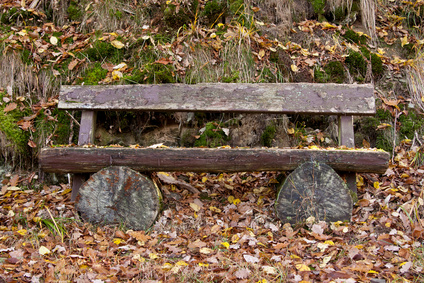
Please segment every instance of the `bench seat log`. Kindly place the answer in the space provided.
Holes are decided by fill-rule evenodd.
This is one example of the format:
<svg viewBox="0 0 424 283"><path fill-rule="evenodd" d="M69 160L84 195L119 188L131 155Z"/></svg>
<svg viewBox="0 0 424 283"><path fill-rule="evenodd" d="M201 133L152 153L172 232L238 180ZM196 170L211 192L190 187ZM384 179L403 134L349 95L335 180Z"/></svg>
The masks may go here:
<svg viewBox="0 0 424 283"><path fill-rule="evenodd" d="M384 173L388 167L389 157L388 152L365 150L336 150L267 148L234 149L192 148L107 148L89 147L85 148L77 147L59 147L57 148L43 148L40 155L40 166L45 172L66 173L70 172L77 173L85 173L96 172L107 166L127 166L137 171L175 171L198 172L231 172L280 171L293 170L302 163L309 161L325 162L335 170L354 172L367 172Z"/></svg>
<svg viewBox="0 0 424 283"><path fill-rule="evenodd" d="M58 108L63 109L88 110L111 110L176 111L201 112L227 112L291 114L289 113L344 115L375 115L375 99L373 93L373 86L369 84L360 85L348 84L277 83L273 84L224 83L203 83L194 85L180 84L146 85L82 86L62 86Z"/></svg>

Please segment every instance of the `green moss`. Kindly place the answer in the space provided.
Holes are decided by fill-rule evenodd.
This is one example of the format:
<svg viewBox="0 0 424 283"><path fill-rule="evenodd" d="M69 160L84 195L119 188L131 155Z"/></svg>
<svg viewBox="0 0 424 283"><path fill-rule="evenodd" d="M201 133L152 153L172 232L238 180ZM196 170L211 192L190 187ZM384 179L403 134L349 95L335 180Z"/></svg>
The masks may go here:
<svg viewBox="0 0 424 283"><path fill-rule="evenodd" d="M194 145L197 147L217 147L227 144L225 143L229 141L229 138L222 129L220 123L214 122L211 122L207 123L203 132L197 140L196 140Z"/></svg>
<svg viewBox="0 0 424 283"><path fill-rule="evenodd" d="M272 143L275 137L276 131L276 127L274 123L273 123L269 125L265 128L265 129L261 136L261 143L263 146L270 147L272 146Z"/></svg>
<svg viewBox="0 0 424 283"><path fill-rule="evenodd" d="M84 84L89 85L98 85L98 82L105 78L107 74L108 71L102 68L100 62L96 62L91 68L86 70L84 74L83 79Z"/></svg>
<svg viewBox="0 0 424 283"><path fill-rule="evenodd" d="M236 71L230 75L226 76L225 75L222 79L222 82L227 83L234 83L239 81L239 73L240 72Z"/></svg>
<svg viewBox="0 0 424 283"><path fill-rule="evenodd" d="M343 36L345 39L354 43L361 44L366 44L367 38L365 35L360 35L354 31L350 29L349 29L347 30L346 30L344 35Z"/></svg>
<svg viewBox="0 0 424 283"><path fill-rule="evenodd" d="M398 121L400 125L399 130L399 135L400 139L408 138L409 139L413 139L416 132L420 134L421 135L423 131L424 127L424 118L422 115L418 114L414 111L408 111L407 115L404 114L400 116Z"/></svg>
<svg viewBox="0 0 424 283"><path fill-rule="evenodd" d="M324 13L324 9L326 4L326 0L309 0L311 3L315 13L319 15L322 15Z"/></svg>
<svg viewBox="0 0 424 283"><path fill-rule="evenodd" d="M76 1L71 1L68 7L67 11L68 15L68 19L72 21L81 21L83 17L83 11L84 11L83 7L79 7L78 2Z"/></svg>
<svg viewBox="0 0 424 283"><path fill-rule="evenodd" d="M118 49L111 45L111 43L103 41L98 40L93 43L91 48L89 48L84 52L87 56L90 61L99 61L101 62L106 60L106 61L117 64L123 61L124 53L123 49Z"/></svg>
<svg viewBox="0 0 424 283"><path fill-rule="evenodd" d="M18 108L14 110L7 113L4 112L4 108L6 107L6 104L0 104L0 131L4 133L7 139L11 141L10 147L11 147L16 151L21 154L26 155L28 147L27 144L29 137L29 133L19 128L17 122L21 120L27 113L19 110ZM0 92L0 100L2 101L5 94Z"/></svg>
<svg viewBox="0 0 424 283"><path fill-rule="evenodd" d="M361 53L351 50L348 56L345 61L348 67L350 72L352 76L357 76L356 79L358 80L363 79L366 75L367 68L367 64L365 60L363 55Z"/></svg>
<svg viewBox="0 0 424 283"><path fill-rule="evenodd" d="M331 82L336 83L343 83L345 79L345 73L344 68L342 63L338 61L330 61L322 68L316 68L314 71L314 78L316 82L323 83Z"/></svg>
<svg viewBox="0 0 424 283"><path fill-rule="evenodd" d="M5 25L22 25L27 26L32 25L36 25L37 21L40 20L40 15L36 14L29 10L25 9L17 9L16 7L12 7L0 15L0 22Z"/></svg>

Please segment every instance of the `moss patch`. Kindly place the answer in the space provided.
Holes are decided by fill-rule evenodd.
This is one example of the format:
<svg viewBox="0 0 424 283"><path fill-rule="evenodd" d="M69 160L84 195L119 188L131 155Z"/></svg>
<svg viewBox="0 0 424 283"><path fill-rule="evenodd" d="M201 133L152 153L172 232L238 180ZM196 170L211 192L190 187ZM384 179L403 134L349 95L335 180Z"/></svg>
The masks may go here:
<svg viewBox="0 0 424 283"><path fill-rule="evenodd" d="M265 129L261 136L261 143L262 145L267 147L271 147L276 134L276 128L275 124L271 123L273 124L268 125Z"/></svg>
<svg viewBox="0 0 424 283"><path fill-rule="evenodd" d="M216 122L210 122L206 124L206 125L203 132L197 140L196 140L194 145L197 147L218 147L227 144L227 143L230 139L225 133L222 128L220 123Z"/></svg>

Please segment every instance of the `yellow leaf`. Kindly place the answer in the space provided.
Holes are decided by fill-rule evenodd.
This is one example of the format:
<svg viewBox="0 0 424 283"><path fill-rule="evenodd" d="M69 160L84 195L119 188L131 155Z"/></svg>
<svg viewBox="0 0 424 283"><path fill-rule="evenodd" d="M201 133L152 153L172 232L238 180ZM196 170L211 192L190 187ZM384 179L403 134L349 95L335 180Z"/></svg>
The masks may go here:
<svg viewBox="0 0 424 283"><path fill-rule="evenodd" d="M333 246L334 244L335 243L331 240L328 240L323 243Z"/></svg>
<svg viewBox="0 0 424 283"><path fill-rule="evenodd" d="M115 70L112 72L112 76L113 80L118 80L123 77L123 76L122 72Z"/></svg>
<svg viewBox="0 0 424 283"><path fill-rule="evenodd" d="M327 22L323 22L322 24L321 22L321 25L323 29L336 28L336 26L331 24Z"/></svg>
<svg viewBox="0 0 424 283"><path fill-rule="evenodd" d="M170 263L164 263L161 268L165 270L169 270L172 269L173 265Z"/></svg>
<svg viewBox="0 0 424 283"><path fill-rule="evenodd" d="M203 177L202 180L203 184L204 183L209 179L207 177Z"/></svg>
<svg viewBox="0 0 424 283"><path fill-rule="evenodd" d="M292 254L289 256L293 259L302 259L300 257L294 254Z"/></svg>
<svg viewBox="0 0 424 283"><path fill-rule="evenodd" d="M234 199L235 199L234 196L230 196L227 198L229 203L233 203Z"/></svg>
<svg viewBox="0 0 424 283"><path fill-rule="evenodd" d="M306 49L301 48L301 54L305 56L308 56L312 54Z"/></svg>
<svg viewBox="0 0 424 283"><path fill-rule="evenodd" d="M376 183L375 181L373 185L375 189L379 189L380 188L380 184L377 180Z"/></svg>
<svg viewBox="0 0 424 283"><path fill-rule="evenodd" d="M379 272L372 270L368 271L369 274L379 274Z"/></svg>
<svg viewBox="0 0 424 283"><path fill-rule="evenodd" d="M231 239L232 243L237 243L239 241L240 237L236 234L234 234Z"/></svg>
<svg viewBox="0 0 424 283"><path fill-rule="evenodd" d="M295 132L294 128L289 128L287 131L287 133L291 135L295 133Z"/></svg>
<svg viewBox="0 0 424 283"><path fill-rule="evenodd" d="M307 265L303 264L296 264L295 266L298 271L311 271L311 270Z"/></svg>
<svg viewBox="0 0 424 283"><path fill-rule="evenodd" d="M18 229L17 233L23 236L25 236L27 234L27 230L23 229L19 230Z"/></svg>
<svg viewBox="0 0 424 283"><path fill-rule="evenodd" d="M358 188L364 186L364 181L362 176L358 175L357 176L357 180L356 178L357 186Z"/></svg>
<svg viewBox="0 0 424 283"><path fill-rule="evenodd" d="M179 266L188 266L188 265L185 261L181 260L177 262L176 265Z"/></svg>
<svg viewBox="0 0 424 283"><path fill-rule="evenodd" d="M234 199L233 202L234 205L236 205L242 202L241 201L240 199Z"/></svg>
<svg viewBox="0 0 424 283"><path fill-rule="evenodd" d="M259 59L262 59L265 55L265 50L263 49L261 49L258 54Z"/></svg>
<svg viewBox="0 0 424 283"><path fill-rule="evenodd" d="M406 35L402 38L401 39L401 46L403 47L405 45L409 44L408 37Z"/></svg>
<svg viewBox="0 0 424 283"><path fill-rule="evenodd" d="M224 26L224 24L222 23L218 23L218 27L220 28Z"/></svg>
<svg viewBox="0 0 424 283"><path fill-rule="evenodd" d="M298 72L299 70L297 66L293 64L291 66L291 70L294 72Z"/></svg>
<svg viewBox="0 0 424 283"><path fill-rule="evenodd" d="M228 249L229 249L230 244L227 242L222 242L221 245Z"/></svg>
<svg viewBox="0 0 424 283"><path fill-rule="evenodd" d="M111 45L118 49L122 49L124 46L125 45L121 42L117 40L115 40L111 42Z"/></svg>
<svg viewBox="0 0 424 283"><path fill-rule="evenodd" d="M200 209L200 206L194 203L190 203L190 207L196 212L200 211L201 207Z"/></svg>
<svg viewBox="0 0 424 283"><path fill-rule="evenodd" d="M120 243L124 242L124 240L119 238L114 238L113 240L113 244L114 243L117 245L122 244Z"/></svg>
<svg viewBox="0 0 424 283"><path fill-rule="evenodd" d="M213 212L219 213L222 211L218 208L213 206L210 206L209 209Z"/></svg>
<svg viewBox="0 0 424 283"><path fill-rule="evenodd" d="M422 102L424 102L424 96L421 97Z"/></svg>
<svg viewBox="0 0 424 283"><path fill-rule="evenodd" d="M51 252L49 249L44 246L41 246L39 249L39 254L44 255L50 254Z"/></svg>
<svg viewBox="0 0 424 283"><path fill-rule="evenodd" d="M158 257L158 255L154 253L150 253L149 256L149 258L153 260L153 259L157 259Z"/></svg>
<svg viewBox="0 0 424 283"><path fill-rule="evenodd" d="M205 263L201 263L201 262L197 264L201 267L209 267L209 264Z"/></svg>

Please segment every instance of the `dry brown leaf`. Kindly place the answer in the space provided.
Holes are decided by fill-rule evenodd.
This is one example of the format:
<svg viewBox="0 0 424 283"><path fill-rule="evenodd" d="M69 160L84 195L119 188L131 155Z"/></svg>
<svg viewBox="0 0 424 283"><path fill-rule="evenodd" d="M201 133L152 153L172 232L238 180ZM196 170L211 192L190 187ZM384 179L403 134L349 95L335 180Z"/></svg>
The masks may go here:
<svg viewBox="0 0 424 283"><path fill-rule="evenodd" d="M6 113L10 112L11 111L12 111L17 108L17 104L15 102L11 102L13 103L10 103L5 107L3 111Z"/></svg>

